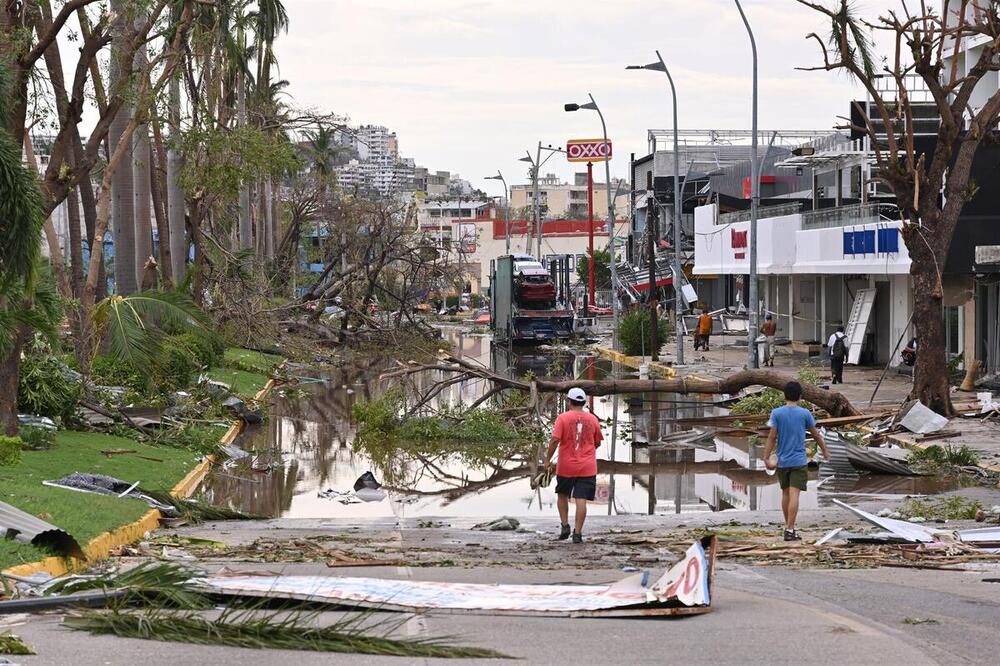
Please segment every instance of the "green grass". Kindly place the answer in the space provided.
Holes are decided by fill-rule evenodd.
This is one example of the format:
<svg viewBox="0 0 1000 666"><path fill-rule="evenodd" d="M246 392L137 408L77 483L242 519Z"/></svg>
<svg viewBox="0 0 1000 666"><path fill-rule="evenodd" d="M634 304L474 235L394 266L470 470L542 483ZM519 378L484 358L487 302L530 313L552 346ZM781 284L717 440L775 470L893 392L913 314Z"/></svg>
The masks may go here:
<svg viewBox="0 0 1000 666"><path fill-rule="evenodd" d="M224 355L224 359L220 367L210 369L206 373L211 379L228 384L236 393L245 398L252 398L267 382L271 373L283 360L280 356L238 348L226 348Z"/></svg>
<svg viewBox="0 0 1000 666"><path fill-rule="evenodd" d="M14 466L0 468L0 500L41 518L69 532L82 545L101 533L136 520L149 509L143 502L43 486L41 481L56 479L76 471L104 474L130 481L140 481L143 487L153 490L170 490L197 462L198 454L187 450L152 446L124 438L100 433L62 431L57 434L53 448L42 451L24 451L20 462ZM37 560L52 554L34 547L0 539L0 569ZM124 449L134 450L137 454L123 454L106 457L101 450ZM163 460L159 462L142 459L139 455Z"/></svg>

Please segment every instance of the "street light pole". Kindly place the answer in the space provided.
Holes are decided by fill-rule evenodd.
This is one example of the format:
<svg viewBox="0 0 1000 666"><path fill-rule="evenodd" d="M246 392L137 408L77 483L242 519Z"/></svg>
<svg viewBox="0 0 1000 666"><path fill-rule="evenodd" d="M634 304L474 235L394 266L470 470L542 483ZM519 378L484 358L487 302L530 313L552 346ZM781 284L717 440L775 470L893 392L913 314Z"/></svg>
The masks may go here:
<svg viewBox="0 0 1000 666"><path fill-rule="evenodd" d="M497 175L484 177L485 179L494 180L498 180L502 182L504 190L504 209L506 254L510 255L511 232L510 221L510 203L508 186L502 173L498 170Z"/></svg>
<svg viewBox="0 0 1000 666"><path fill-rule="evenodd" d="M683 310L686 305L682 290L681 233L681 222L682 206L679 161L678 105L675 86L670 73L659 51L655 50L659 62L642 65L629 65L625 69L642 69L664 72L668 78L672 99L673 123L673 177L674 191L673 214L673 284L675 296L675 324L676 342L675 363L681 366L684 362ZM655 264L651 264L650 271L655 270ZM655 328L656 322L654 313L653 325Z"/></svg>
<svg viewBox="0 0 1000 666"><path fill-rule="evenodd" d="M616 289L618 284L615 249L614 202L611 186L609 159L605 157L604 161L606 174L606 191L608 210L607 219L609 239L609 260L611 277L614 342L613 346L617 347L617 332L619 316L619 306ZM592 110L597 111L602 127L603 140L607 146L608 140L606 125L603 115L592 94L588 93L590 102L582 104L569 103L564 105L564 110L568 112L574 112L580 109Z"/></svg>
<svg viewBox="0 0 1000 666"><path fill-rule="evenodd" d="M755 341L758 335L759 327L757 260L757 237L759 194L759 166L757 153L758 143L757 135L758 113L758 62L757 49L753 32L739 0L734 0L749 36L752 52L752 128L751 151L751 215L749 229L749 279L748 312L749 318L747 367L750 369L758 367L758 359Z"/></svg>
<svg viewBox="0 0 1000 666"><path fill-rule="evenodd" d="M541 164L541 142L539 141L537 145L536 156L533 164L534 168L533 178L534 194L534 208L536 239L536 259L541 263L542 241L542 224L540 208L539 177L539 172Z"/></svg>

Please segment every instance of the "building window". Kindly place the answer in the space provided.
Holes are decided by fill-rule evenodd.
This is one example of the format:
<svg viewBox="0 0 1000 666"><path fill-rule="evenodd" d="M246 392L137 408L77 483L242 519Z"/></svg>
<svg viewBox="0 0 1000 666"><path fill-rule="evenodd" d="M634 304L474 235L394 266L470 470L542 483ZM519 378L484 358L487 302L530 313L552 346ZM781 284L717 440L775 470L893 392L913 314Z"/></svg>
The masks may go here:
<svg viewBox="0 0 1000 666"><path fill-rule="evenodd" d="M961 342L963 319L963 306L947 306L944 308L945 322L945 332L946 352L949 358L953 358L959 355L962 351L962 346Z"/></svg>

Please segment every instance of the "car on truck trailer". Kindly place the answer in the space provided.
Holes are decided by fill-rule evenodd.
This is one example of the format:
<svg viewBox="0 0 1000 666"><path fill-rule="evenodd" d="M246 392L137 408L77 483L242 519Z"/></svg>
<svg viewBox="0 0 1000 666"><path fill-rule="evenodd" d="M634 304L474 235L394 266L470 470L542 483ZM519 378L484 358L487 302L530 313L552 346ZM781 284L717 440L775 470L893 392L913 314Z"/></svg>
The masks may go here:
<svg viewBox="0 0 1000 666"><path fill-rule="evenodd" d="M503 344L542 343L570 337L574 331L574 312L569 294L569 257L550 257L548 270L530 254L503 255L492 262L490 279L491 325L495 340Z"/></svg>

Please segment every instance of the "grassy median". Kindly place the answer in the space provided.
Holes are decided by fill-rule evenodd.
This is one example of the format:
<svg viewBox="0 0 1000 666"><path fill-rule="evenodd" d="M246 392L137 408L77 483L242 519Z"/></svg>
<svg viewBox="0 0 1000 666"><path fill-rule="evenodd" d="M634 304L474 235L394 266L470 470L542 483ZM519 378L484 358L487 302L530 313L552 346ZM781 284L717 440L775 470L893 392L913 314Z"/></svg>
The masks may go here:
<svg viewBox="0 0 1000 666"><path fill-rule="evenodd" d="M22 451L20 463L0 468L0 500L38 517L68 532L83 546L99 534L133 522L149 511L144 502L44 486L42 480L54 480L75 472L103 474L132 482L139 481L144 489L170 491L198 462L203 453L187 448L143 443L130 438L96 432L58 431L51 449ZM266 385L270 375L281 362L281 357L242 349L228 348L221 365L207 372L213 379L229 384L234 391L248 400ZM0 570L20 564L36 561L53 554L36 547L0 539ZM205 425L196 428L204 431L204 438L218 439L226 429Z"/></svg>

